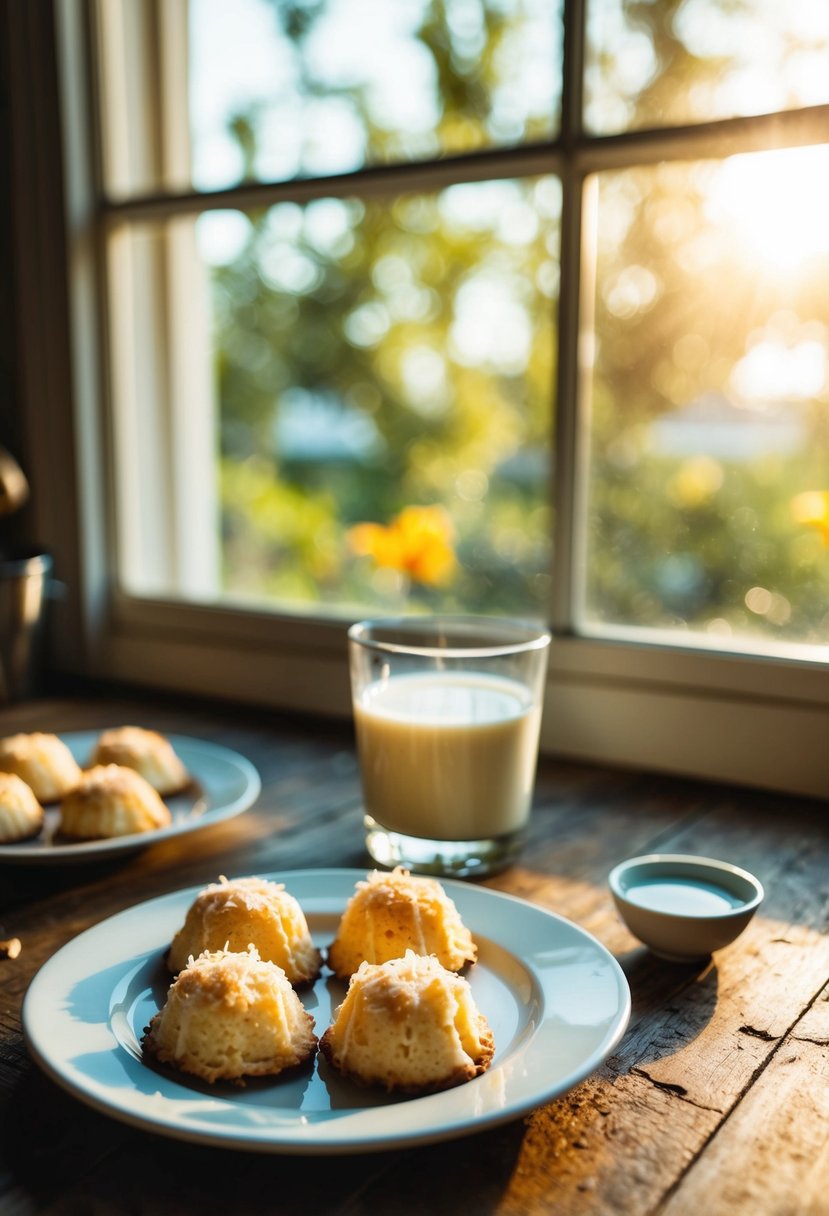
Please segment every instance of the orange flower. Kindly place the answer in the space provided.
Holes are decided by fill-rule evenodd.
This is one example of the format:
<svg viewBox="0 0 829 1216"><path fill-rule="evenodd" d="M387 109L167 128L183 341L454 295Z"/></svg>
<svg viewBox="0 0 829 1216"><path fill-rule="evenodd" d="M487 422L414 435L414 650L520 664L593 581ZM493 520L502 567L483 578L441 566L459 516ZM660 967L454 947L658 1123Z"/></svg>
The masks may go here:
<svg viewBox="0 0 829 1216"><path fill-rule="evenodd" d="M818 530L825 545L829 546L829 491L820 491L816 490L802 492L793 498L791 504L793 516L797 522L814 527Z"/></svg>
<svg viewBox="0 0 829 1216"><path fill-rule="evenodd" d="M454 537L452 525L445 511L440 506L410 506L403 509L387 526L371 522L359 523L349 530L348 539L356 555L371 557L377 566L394 569L406 574L415 582L435 586L445 583L454 574L457 563L452 544Z"/></svg>

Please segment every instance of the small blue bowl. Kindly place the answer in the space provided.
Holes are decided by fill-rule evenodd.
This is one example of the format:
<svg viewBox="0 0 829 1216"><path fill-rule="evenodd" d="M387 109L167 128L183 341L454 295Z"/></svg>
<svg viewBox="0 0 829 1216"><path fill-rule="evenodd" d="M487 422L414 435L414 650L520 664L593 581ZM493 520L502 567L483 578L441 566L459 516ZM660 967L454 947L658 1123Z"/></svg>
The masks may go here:
<svg viewBox="0 0 829 1216"><path fill-rule="evenodd" d="M744 930L763 901L764 891L760 882L749 872L729 863L704 857L675 854L653 854L625 860L611 871L608 881L618 912L633 935L660 957L670 961L687 962L698 960L732 943Z"/></svg>

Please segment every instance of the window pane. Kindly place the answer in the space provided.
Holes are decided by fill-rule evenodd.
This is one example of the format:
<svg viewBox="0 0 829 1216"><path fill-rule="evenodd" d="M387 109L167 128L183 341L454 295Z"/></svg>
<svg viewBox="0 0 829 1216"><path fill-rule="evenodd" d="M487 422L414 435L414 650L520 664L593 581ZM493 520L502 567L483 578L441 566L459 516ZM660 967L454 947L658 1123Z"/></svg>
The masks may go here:
<svg viewBox="0 0 829 1216"><path fill-rule="evenodd" d="M585 119L588 130L600 134L766 113L829 102L829 5L822 0L798 0L797 4L774 0L660 0L656 3L643 3L639 0L588 0L585 93Z"/></svg>
<svg viewBox="0 0 829 1216"><path fill-rule="evenodd" d="M276 0L172 0L158 5L139 0L99 0L104 102L102 109L104 164L108 192L115 197L187 186L210 191L248 181L276 181L340 173L373 164L418 160L488 148L512 147L551 136L558 128L562 45L561 0Z"/></svg>
<svg viewBox="0 0 829 1216"><path fill-rule="evenodd" d="M210 212L195 225L170 224L163 246L177 239L168 298L180 301L166 316L180 388L170 394L172 421L166 430L180 434L185 465L197 435L203 462L200 474L189 473L195 495L214 487L215 514L207 502L189 511L182 492L174 511L191 521L181 536L212 529L218 542L214 597L314 613L432 608L547 616L550 564L550 448L560 201L556 178L457 185L436 193L379 201L321 199L302 207L285 203L257 213ZM166 594L191 595L193 583L180 575L181 552L165 577L153 547L132 543L125 548L125 577L132 592L156 594L167 576ZM160 232L129 237L132 258L145 273ZM146 492L143 506L125 511L151 532L160 497ZM175 410L196 394L204 400L204 415L175 422ZM132 305L152 320L151 293L146 283ZM210 570L192 569L202 599ZM207 457L215 402L216 457ZM203 381L208 357L212 358L213 389ZM187 365L196 362L195 383L189 391ZM145 364L135 370L152 392ZM125 444L126 458L135 460L136 444ZM199 543L210 565L208 536ZM120 284L131 280L120 266Z"/></svg>
<svg viewBox="0 0 829 1216"><path fill-rule="evenodd" d="M593 370L589 506L587 525L587 622L661 627L805 642L829 641L829 302L826 286L829 269L829 149L822 147L732 157L724 162L665 165L603 174L596 185L595 361Z"/></svg>
<svg viewBox="0 0 829 1216"><path fill-rule="evenodd" d="M536 0L325 0L311 4L279 0L190 0L190 98L194 182L205 189L249 178L262 180L345 172L369 163L416 159L486 147L509 146L550 135L557 118L561 53L560 3Z"/></svg>

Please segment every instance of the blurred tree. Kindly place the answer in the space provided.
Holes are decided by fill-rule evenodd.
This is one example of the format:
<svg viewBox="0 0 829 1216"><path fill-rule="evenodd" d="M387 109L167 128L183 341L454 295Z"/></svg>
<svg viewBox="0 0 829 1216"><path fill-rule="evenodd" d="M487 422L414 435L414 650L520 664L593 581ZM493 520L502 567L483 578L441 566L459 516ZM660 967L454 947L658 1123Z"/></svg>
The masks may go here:
<svg viewBox="0 0 829 1216"><path fill-rule="evenodd" d="M559 193L555 181L456 186L432 195L403 196L381 202L325 199L300 208L288 203L250 216L249 240L239 258L213 270L223 478L225 582L230 593L344 606L399 603L403 585L355 558L347 542L348 529L364 520L383 525L407 507L440 504L454 523L459 561L439 600L443 607L545 615L550 538L547 447L551 426L552 365ZM444 2L426 4L417 36L434 61L441 109L440 139L449 146L462 126L474 146L487 141L488 106L497 74L495 54L508 15L501 3L484 4L488 47L480 62L462 54ZM305 434L306 450L285 438L297 414L312 417L315 411L336 431L362 419L364 442L358 451L336 450L335 439ZM475 325L478 297L490 298L495 317L487 322L496 339L500 317L512 324L519 357L502 336L497 351L461 331ZM366 88L352 84L339 88L359 111L371 147L386 148L387 137ZM306 39L325 5L278 6L284 28ZM256 115L236 114L230 124L250 168L255 161ZM337 92L305 71L303 88ZM506 207L522 232L502 234ZM420 588L406 589L410 605L416 607Z"/></svg>

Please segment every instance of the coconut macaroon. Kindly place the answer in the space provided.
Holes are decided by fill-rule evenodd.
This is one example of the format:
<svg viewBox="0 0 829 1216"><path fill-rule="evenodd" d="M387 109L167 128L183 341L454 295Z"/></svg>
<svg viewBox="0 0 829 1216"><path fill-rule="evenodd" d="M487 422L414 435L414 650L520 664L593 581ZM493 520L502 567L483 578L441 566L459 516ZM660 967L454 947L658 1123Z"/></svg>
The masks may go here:
<svg viewBox="0 0 829 1216"><path fill-rule="evenodd" d="M339 978L346 979L353 974L362 962L379 963L403 956L408 949L423 955L434 955L443 966L453 971L459 971L477 958L477 949L454 904L438 881L427 877L415 877L400 866L389 873L374 872L357 884L355 892L345 907L333 942L327 952L327 963Z"/></svg>
<svg viewBox="0 0 829 1216"><path fill-rule="evenodd" d="M410 1094L424 1094L456 1086L486 1071L494 1055L494 1040L488 1021L477 1009L468 980L445 968L435 959L407 951L404 956L381 964L362 963L351 979L346 997L320 1041L320 1050L334 1069L355 1082Z"/></svg>
<svg viewBox="0 0 829 1216"><path fill-rule="evenodd" d="M123 726L103 731L97 741L91 760L91 765L118 764L134 769L142 775L162 797L171 796L184 790L191 781L190 774L167 737L155 731L136 726Z"/></svg>
<svg viewBox="0 0 829 1216"><path fill-rule="evenodd" d="M321 955L313 943L305 916L298 901L280 884L257 877L249 877L230 880L222 877L218 883L210 885L199 894L187 912L184 924L174 937L167 956L169 970L177 972L186 965L189 957L216 950L246 951L249 945L254 946L262 959L272 962L283 969L292 985L299 986L310 983L320 973Z"/></svg>
<svg viewBox="0 0 829 1216"><path fill-rule="evenodd" d="M80 782L60 803L59 831L62 836L74 839L98 839L143 833L168 826L172 821L171 813L158 794L147 781L132 769L112 764L95 766L82 774Z"/></svg>
<svg viewBox="0 0 829 1216"><path fill-rule="evenodd" d="M20 777L12 773L0 772L0 843L4 844L27 840L39 834L44 822L44 810L31 789Z"/></svg>
<svg viewBox="0 0 829 1216"><path fill-rule="evenodd" d="M0 771L12 773L20 777L30 788L41 804L56 802L77 786L81 778L81 769L69 748L59 737L53 734L36 732L27 734L21 733L0 739Z"/></svg>
<svg viewBox="0 0 829 1216"><path fill-rule="evenodd" d="M163 1008L152 1018L142 1039L142 1048L150 1058L211 1083L221 1080L243 1083L243 1078L276 1074L305 1062L316 1049L313 1018L307 1013L281 967L260 958L253 947L244 953L223 951L206 952L190 962L171 985Z"/></svg>

